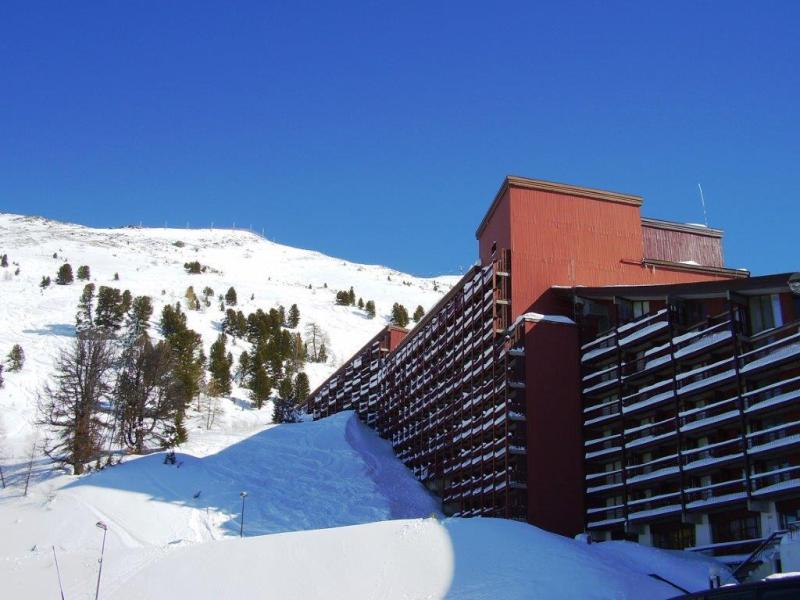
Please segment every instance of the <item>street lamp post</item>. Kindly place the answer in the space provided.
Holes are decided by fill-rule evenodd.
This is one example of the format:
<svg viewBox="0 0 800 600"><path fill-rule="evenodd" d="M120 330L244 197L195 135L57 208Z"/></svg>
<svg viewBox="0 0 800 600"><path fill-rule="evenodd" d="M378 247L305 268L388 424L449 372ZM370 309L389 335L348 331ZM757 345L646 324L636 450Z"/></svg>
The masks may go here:
<svg viewBox="0 0 800 600"><path fill-rule="evenodd" d="M102 544L101 551L101 556L99 560L99 567L97 583L96 590L95 600L98 600L99 596L99 590L101 578L103 561L105 543L106 541L107 529L107 525L101 521L96 522L96 526L104 531Z"/></svg>
<svg viewBox="0 0 800 600"><path fill-rule="evenodd" d="M244 515L244 511L245 499L248 495L246 491L241 491L240 496L242 500L241 514L240 523L240 538L244 537L243 536Z"/></svg>

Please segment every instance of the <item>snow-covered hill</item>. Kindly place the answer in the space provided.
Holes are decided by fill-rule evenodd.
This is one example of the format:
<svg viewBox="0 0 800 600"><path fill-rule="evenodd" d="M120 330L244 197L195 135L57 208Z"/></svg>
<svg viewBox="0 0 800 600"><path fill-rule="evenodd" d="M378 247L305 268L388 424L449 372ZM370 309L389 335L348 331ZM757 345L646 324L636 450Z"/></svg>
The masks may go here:
<svg viewBox="0 0 800 600"><path fill-rule="evenodd" d="M6 385L0 392L0 460L24 456L32 440L35 397L52 370L53 360L59 349L73 337L77 303L85 282L76 281L66 286L52 285L43 291L38 287L43 275L54 279L59 266L68 261L75 272L80 265L89 265L92 283L130 290L133 295L150 295L154 302L154 322L165 303L185 302L185 290L192 285L198 294L207 285L219 296L234 286L238 297L238 309L247 314L256 310L297 304L301 312L300 333L313 320L330 336L329 363L306 365L312 389L387 323L392 304L398 301L412 311L419 304L427 310L451 287L456 277L418 278L381 266L363 265L273 243L249 232L235 230L134 228L96 229L34 217L0 214L0 254L8 254L9 266L0 270L0 361L16 343L21 345L28 359L22 373L5 373ZM215 301L201 312L187 310L189 327L202 334L206 348L217 338L224 315ZM362 309L334 305L335 292L351 288L365 301L374 300L378 317L370 320ZM188 275L183 265L194 260L210 268L204 274ZM270 411L263 409L260 415L251 410L252 425L264 424ZM235 389L233 397L248 406L246 391ZM224 413L234 405L222 403L220 424L226 421ZM237 359L244 346L241 342L230 349Z"/></svg>

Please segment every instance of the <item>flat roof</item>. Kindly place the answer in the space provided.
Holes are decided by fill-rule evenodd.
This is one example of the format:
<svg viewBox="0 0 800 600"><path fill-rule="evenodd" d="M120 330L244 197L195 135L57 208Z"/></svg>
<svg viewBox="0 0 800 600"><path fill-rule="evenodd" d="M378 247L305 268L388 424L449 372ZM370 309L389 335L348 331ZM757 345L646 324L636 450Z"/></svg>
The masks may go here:
<svg viewBox="0 0 800 600"><path fill-rule="evenodd" d="M580 286L570 287L554 286L553 289L562 296L576 296L591 299L603 299L608 300L618 297L633 299L664 298L669 296L692 297L725 297L731 292L744 295L757 295L769 293L789 292L789 280L793 273L780 273L768 275L729 280L671 284L647 285L630 285L591 287L584 287Z"/></svg>
<svg viewBox="0 0 800 600"><path fill-rule="evenodd" d="M544 191L588 198L604 201L619 203L640 207L643 201L641 196L568 184L509 175L505 177L488 210L477 229L475 235L479 237L507 189L511 187Z"/></svg>
<svg viewBox="0 0 800 600"><path fill-rule="evenodd" d="M644 227L656 228L674 231L680 231L690 233L697 235L702 235L719 238L723 237L723 230L699 224L687 223L681 223L659 219L645 217L641 217L641 222Z"/></svg>

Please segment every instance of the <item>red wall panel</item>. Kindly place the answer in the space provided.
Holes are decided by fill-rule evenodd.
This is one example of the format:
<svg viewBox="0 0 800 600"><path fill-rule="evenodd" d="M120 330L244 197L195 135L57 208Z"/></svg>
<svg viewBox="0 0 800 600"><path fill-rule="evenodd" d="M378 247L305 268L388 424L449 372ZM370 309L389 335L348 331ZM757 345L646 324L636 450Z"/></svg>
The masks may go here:
<svg viewBox="0 0 800 600"><path fill-rule="evenodd" d="M526 323L525 345L526 369L528 496L528 519L539 526L560 534L572 536L583 530L583 469L578 332L576 326L542 321L537 323Z"/></svg>

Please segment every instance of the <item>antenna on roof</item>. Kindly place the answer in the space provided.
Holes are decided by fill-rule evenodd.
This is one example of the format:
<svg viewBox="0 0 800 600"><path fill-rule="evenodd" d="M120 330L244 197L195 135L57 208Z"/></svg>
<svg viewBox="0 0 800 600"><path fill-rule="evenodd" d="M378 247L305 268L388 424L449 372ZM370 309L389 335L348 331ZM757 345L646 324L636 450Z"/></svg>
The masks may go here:
<svg viewBox="0 0 800 600"><path fill-rule="evenodd" d="M708 227L708 221L706 208L703 191L700 183L698 183L698 185L703 212L705 226Z"/></svg>

